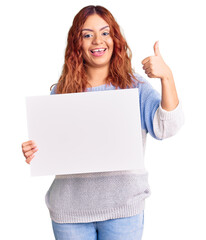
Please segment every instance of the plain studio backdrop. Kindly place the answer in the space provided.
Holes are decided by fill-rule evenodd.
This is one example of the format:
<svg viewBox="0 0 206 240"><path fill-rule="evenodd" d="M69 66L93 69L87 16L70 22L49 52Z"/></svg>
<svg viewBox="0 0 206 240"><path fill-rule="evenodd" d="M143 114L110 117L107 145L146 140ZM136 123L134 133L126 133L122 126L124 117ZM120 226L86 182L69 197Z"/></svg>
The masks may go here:
<svg viewBox="0 0 206 240"><path fill-rule="evenodd" d="M0 6L1 41L0 48L0 70L1 92L0 97L1 111L0 126L1 142L0 191L1 195L0 211L1 215L0 222L2 239L36 239L54 239L48 210L44 201L44 197L53 180L54 176L40 177L30 177L30 166L26 164L21 149L21 144L28 140L25 96L46 95L50 93L49 87L58 81L63 66L67 35L73 19L77 12L83 7L91 4L104 6L110 10L121 27L123 33L133 53L132 63L135 70L149 81L160 92L160 79L149 79L142 68L141 62L144 58L154 55L153 45L158 39L161 55L173 72L179 97L182 103L185 115L185 124L176 136L159 142L148 135L146 150L145 162L149 175L149 183L153 194L146 200L144 240L156 239L160 240L187 239L195 239L202 240L206 239L205 224L206 207L205 186L206 181L205 126L206 118L205 112L205 80L205 62L206 50L205 46L206 38L204 32L206 19L203 1L167 1L163 0L137 1L50 1L46 0L26 1L21 0L17 1L1 1Z"/></svg>

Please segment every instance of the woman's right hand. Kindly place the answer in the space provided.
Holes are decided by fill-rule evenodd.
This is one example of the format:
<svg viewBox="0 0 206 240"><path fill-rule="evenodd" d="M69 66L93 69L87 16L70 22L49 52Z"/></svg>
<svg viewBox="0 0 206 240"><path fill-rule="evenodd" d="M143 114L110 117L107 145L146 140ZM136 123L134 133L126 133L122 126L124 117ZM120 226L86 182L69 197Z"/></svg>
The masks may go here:
<svg viewBox="0 0 206 240"><path fill-rule="evenodd" d="M29 141L22 143L22 151L26 159L26 161L29 165L31 161L35 155L33 154L38 151L38 149L34 141L33 140L29 140Z"/></svg>

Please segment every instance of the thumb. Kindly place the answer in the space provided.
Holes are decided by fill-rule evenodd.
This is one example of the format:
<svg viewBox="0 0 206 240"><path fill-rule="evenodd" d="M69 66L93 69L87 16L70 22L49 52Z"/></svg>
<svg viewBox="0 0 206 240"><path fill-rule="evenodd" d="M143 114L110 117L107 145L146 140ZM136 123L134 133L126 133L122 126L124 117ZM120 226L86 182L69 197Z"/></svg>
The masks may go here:
<svg viewBox="0 0 206 240"><path fill-rule="evenodd" d="M154 45L154 50L155 56L161 56L159 49L159 41L156 41Z"/></svg>

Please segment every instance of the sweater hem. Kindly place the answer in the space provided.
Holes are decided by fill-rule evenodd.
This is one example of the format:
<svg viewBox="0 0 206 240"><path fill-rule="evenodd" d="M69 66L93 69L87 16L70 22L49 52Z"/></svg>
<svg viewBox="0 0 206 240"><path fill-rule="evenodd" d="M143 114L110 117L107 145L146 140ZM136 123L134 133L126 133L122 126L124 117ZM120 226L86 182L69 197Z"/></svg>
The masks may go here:
<svg viewBox="0 0 206 240"><path fill-rule="evenodd" d="M131 205L127 205L115 208L108 209L90 210L82 210L70 212L66 213L62 211L58 213L50 210L50 216L53 221L57 223L84 223L100 221L104 221L106 220L119 218L130 217L136 215L140 213L144 210L145 206L145 200L142 200L137 203Z"/></svg>

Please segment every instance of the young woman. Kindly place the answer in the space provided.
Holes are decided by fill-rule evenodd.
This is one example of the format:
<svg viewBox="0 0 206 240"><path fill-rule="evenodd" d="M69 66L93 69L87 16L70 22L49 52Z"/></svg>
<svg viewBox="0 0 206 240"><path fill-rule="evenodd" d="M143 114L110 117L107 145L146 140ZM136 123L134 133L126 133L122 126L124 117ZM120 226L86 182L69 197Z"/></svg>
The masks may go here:
<svg viewBox="0 0 206 240"><path fill-rule="evenodd" d="M135 87L139 89L139 95L143 146L145 149L146 136L148 132L156 139L163 139L174 135L179 129L183 123L183 115L178 98L172 73L170 69L164 61L159 50L157 41L154 46L154 56L145 58L142 62L145 73L151 78L160 78L162 89L162 95L155 91L149 83L143 78L132 70L131 63L131 52L126 42L121 33L118 25L110 12L106 9L100 6L87 6L81 10L74 18L72 27L69 30L63 70L58 82L52 89L51 94L58 94L91 91L100 91L130 88ZM145 200L150 194L150 189L148 183L148 176L145 170L139 171L124 171L63 175L57 175L46 195L46 203L49 210L52 222L55 238L59 240L67 239L84 240L96 239L103 240L140 240L142 236L144 221L144 210ZM28 164L34 158L34 154L38 149L33 140L22 143L22 150Z"/></svg>

